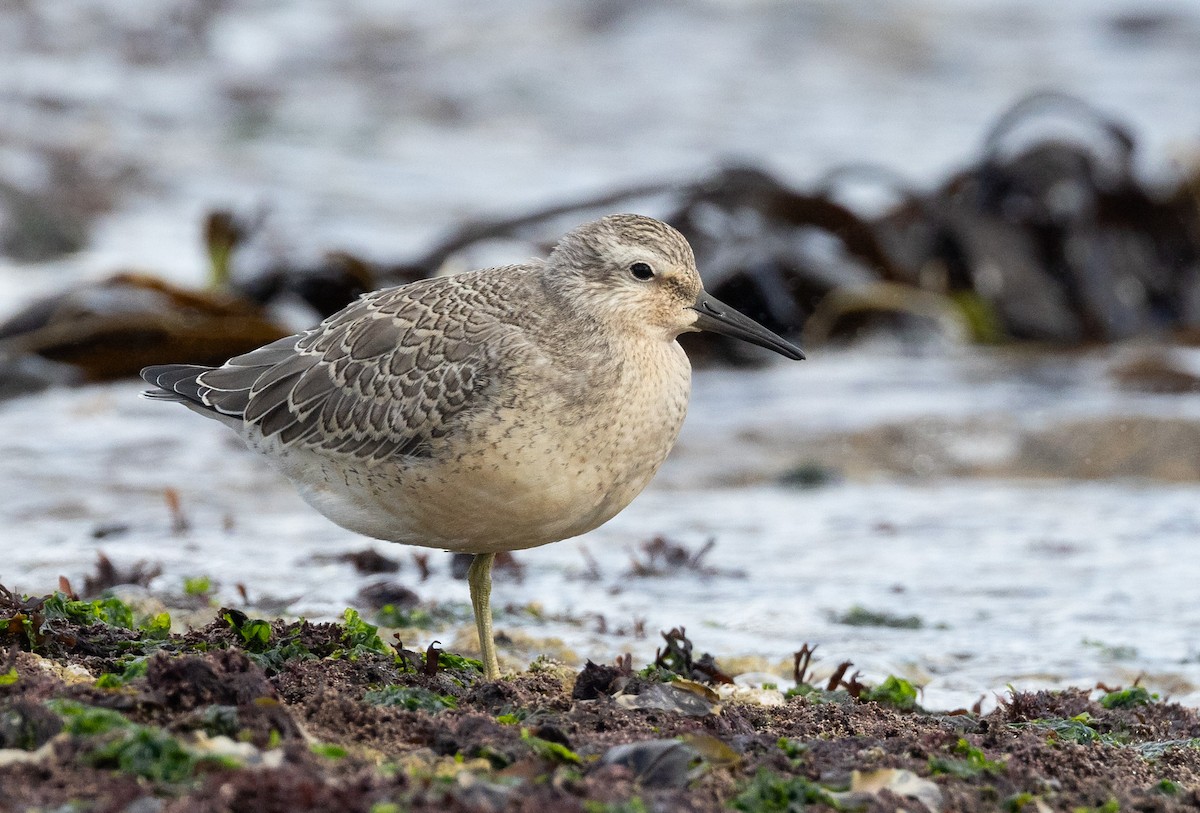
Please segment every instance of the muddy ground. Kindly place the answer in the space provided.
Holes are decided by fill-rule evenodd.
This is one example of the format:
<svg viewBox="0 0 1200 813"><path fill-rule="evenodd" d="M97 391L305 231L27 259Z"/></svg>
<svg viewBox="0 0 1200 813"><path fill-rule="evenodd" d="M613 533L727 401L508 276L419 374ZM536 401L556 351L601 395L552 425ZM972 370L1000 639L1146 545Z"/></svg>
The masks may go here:
<svg viewBox="0 0 1200 813"><path fill-rule="evenodd" d="M656 664L589 664L580 672L543 659L496 682L484 681L475 661L436 649L414 652L349 611L341 624L251 619L239 610L217 609L207 625L174 635L166 615L144 615L116 598L81 601L64 594L26 597L0 590L0 807L5 811L372 811L580 811L1011 810L1190 810L1200 806L1200 715L1136 687L1011 694L990 714L924 712L911 685L893 678L876 687L862 685L849 665L814 687L806 653L797 653L797 687L733 687L713 657L697 655L682 630L667 632Z"/></svg>

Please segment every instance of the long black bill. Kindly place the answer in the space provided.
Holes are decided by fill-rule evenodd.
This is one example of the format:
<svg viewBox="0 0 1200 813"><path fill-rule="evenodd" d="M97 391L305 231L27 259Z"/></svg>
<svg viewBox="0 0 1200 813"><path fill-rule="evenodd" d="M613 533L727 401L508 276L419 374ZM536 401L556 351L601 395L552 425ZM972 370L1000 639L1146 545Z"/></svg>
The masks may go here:
<svg viewBox="0 0 1200 813"><path fill-rule="evenodd" d="M694 325L697 329L709 331L739 339L767 348L793 360L803 360L806 356L801 349L749 318L702 291L692 307L699 315Z"/></svg>

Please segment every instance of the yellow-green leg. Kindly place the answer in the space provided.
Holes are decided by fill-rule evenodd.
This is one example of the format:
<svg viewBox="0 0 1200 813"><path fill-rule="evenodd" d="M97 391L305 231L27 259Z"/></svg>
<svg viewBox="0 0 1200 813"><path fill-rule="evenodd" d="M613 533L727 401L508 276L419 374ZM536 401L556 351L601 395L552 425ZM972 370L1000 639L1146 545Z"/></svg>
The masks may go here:
<svg viewBox="0 0 1200 813"><path fill-rule="evenodd" d="M491 581L491 570L494 558L494 553L475 554L468 572L468 579L473 608L479 637L482 659L485 669L485 675L488 680L495 680L499 678L499 671L493 635L492 615L490 605Z"/></svg>

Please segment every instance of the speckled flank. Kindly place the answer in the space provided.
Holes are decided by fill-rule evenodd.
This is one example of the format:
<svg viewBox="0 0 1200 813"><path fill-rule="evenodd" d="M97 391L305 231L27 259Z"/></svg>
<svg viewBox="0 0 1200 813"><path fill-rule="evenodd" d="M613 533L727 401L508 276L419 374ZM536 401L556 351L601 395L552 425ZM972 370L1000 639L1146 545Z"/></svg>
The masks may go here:
<svg viewBox="0 0 1200 813"><path fill-rule="evenodd" d="M379 539L474 553L534 547L594 529L624 508L650 481L675 441L685 415L690 386L690 365L674 338L696 321L691 306L702 288L690 247L678 232L657 220L620 214L587 225L565 236L546 262L482 270L370 293L308 332L279 341L213 369L172 366L147 371L147 379L169 391L162 393L237 428L249 444L292 480L307 501L337 524ZM641 281L629 271L636 262L650 266L654 278Z"/></svg>

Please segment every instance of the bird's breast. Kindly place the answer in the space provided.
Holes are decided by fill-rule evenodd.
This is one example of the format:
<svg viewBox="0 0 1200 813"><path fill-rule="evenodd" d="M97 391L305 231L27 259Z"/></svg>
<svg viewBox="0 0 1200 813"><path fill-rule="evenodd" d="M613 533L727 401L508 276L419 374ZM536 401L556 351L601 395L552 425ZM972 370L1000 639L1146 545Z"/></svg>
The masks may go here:
<svg viewBox="0 0 1200 813"><path fill-rule="evenodd" d="M469 433L474 439L460 444L461 453L435 468L439 480L459 494L460 505L453 515L430 516L432 526L457 527L457 549L498 550L532 547L576 536L603 524L628 505L650 482L675 442L684 419L690 391L690 365L677 343L662 343L657 347L631 350L609 374L594 377L581 397L565 395L561 381L523 382L521 395L491 414L478 416Z"/></svg>
<svg viewBox="0 0 1200 813"><path fill-rule="evenodd" d="M673 447L685 417L690 391L690 366L681 348L673 342L632 348L623 354L619 372L612 380L594 382L586 405L565 404L555 418L556 431L538 439L546 459L558 458L559 464L547 492L559 494L565 503L575 506L571 535L583 533L602 524L626 507L649 483Z"/></svg>

